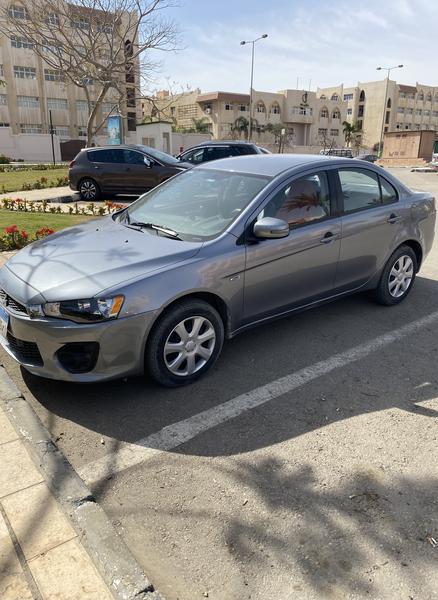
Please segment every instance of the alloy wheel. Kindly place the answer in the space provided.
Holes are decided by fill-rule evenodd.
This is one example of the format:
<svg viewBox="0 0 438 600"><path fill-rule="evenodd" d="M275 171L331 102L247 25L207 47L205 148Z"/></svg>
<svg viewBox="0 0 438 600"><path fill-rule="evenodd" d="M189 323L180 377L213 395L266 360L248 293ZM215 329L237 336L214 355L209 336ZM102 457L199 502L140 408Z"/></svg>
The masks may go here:
<svg viewBox="0 0 438 600"><path fill-rule="evenodd" d="M412 282L414 274L414 266L412 258L407 255L402 255L395 262L390 272L388 281L389 293L395 298L399 298L405 294L409 288Z"/></svg>
<svg viewBox="0 0 438 600"><path fill-rule="evenodd" d="M164 360L167 368L173 375L182 376L187 376L197 372L207 363L213 354L216 343L216 335L215 330L212 324L207 318L200 316L193 316L182 321L175 326L168 337L164 346Z"/></svg>
<svg viewBox="0 0 438 600"><path fill-rule="evenodd" d="M88 200L92 200L96 197L97 193L97 189L95 183L89 180L83 181L80 187L80 192L81 196Z"/></svg>

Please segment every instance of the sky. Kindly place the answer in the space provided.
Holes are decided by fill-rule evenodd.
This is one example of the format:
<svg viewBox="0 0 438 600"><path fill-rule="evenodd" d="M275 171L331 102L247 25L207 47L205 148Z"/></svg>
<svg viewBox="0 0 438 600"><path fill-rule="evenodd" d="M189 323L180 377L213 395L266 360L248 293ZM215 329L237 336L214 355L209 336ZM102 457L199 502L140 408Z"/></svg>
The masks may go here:
<svg viewBox="0 0 438 600"><path fill-rule="evenodd" d="M392 73L390 78L406 84L420 83L438 86L438 41L436 33L438 22L438 0L178 0L179 5L166 12L179 28L181 39L179 52L160 52L158 58L162 61L161 70L150 87L150 91L169 87L174 93L187 89L200 88L202 92L218 90L233 92L248 92L250 81L251 45L241 46L239 41L255 39L265 32L269 37L256 43L254 89L274 92L282 89L295 88L304 89L333 86L343 83L347 86L355 85L359 81L371 81L384 78L386 73L376 71L377 66L391 67L402 63L404 67Z"/></svg>

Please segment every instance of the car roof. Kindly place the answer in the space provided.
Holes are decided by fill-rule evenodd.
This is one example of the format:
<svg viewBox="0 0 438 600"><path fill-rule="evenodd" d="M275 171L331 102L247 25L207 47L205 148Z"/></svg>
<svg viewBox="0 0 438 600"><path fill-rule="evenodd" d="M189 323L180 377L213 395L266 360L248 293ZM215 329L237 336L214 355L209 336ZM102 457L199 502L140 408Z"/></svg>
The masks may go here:
<svg viewBox="0 0 438 600"><path fill-rule="evenodd" d="M256 144L252 142L245 141L239 140L207 140L203 142L200 142L191 148L208 145L243 145L255 146Z"/></svg>
<svg viewBox="0 0 438 600"><path fill-rule="evenodd" d="M255 154L221 159L201 164L195 169L209 169L240 172L243 173L263 175L274 177L285 171L298 167L326 167L331 162L339 163L344 165L348 164L357 167L357 160L335 156L313 155L287 154Z"/></svg>

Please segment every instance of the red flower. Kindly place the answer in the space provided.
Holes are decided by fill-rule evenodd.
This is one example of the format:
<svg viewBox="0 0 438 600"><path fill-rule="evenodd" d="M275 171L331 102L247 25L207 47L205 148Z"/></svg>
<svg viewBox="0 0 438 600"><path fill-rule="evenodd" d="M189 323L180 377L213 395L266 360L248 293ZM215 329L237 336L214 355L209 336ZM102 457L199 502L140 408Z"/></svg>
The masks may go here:
<svg viewBox="0 0 438 600"><path fill-rule="evenodd" d="M5 228L6 233L11 234L13 234L18 232L18 227L15 225L10 226Z"/></svg>
<svg viewBox="0 0 438 600"><path fill-rule="evenodd" d="M22 230L21 233L22 238L27 239L28 237L28 233L24 230Z"/></svg>

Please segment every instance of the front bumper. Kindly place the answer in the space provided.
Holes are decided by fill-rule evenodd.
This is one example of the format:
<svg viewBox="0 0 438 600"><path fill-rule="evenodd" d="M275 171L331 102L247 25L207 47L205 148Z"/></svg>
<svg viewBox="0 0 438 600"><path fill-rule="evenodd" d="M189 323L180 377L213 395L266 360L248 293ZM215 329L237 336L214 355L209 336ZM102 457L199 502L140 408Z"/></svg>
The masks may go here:
<svg viewBox="0 0 438 600"><path fill-rule="evenodd" d="M79 324L67 320L44 318L32 319L23 314L16 314L8 309L9 319L7 339L0 336L0 342L5 351L32 373L46 378L76 382L95 382L144 373L144 350L148 334L157 314L153 311L129 317L99 323ZM87 372L75 373L69 372L59 359L57 352L67 344L83 344L92 342L98 343L98 354L93 368Z"/></svg>

